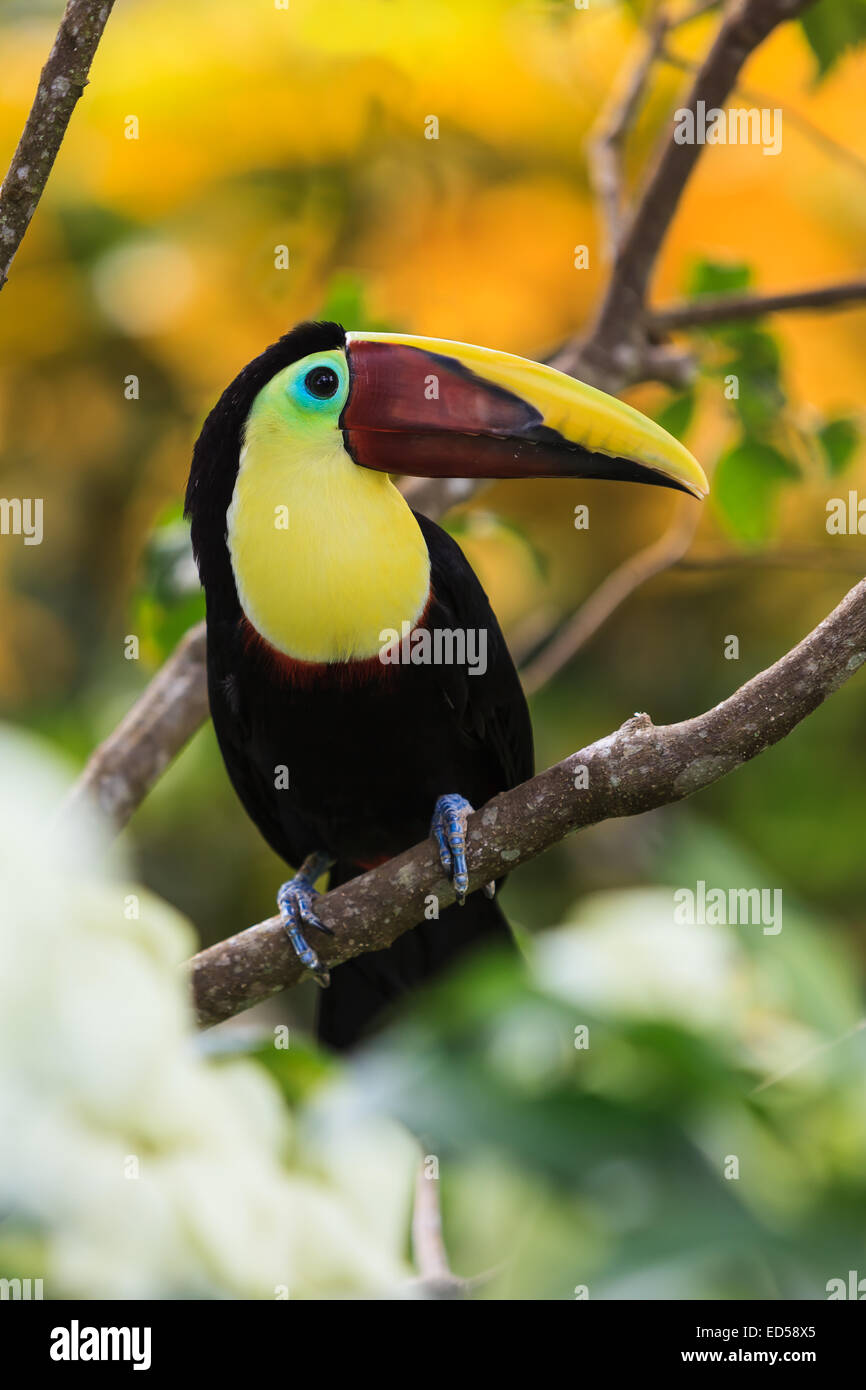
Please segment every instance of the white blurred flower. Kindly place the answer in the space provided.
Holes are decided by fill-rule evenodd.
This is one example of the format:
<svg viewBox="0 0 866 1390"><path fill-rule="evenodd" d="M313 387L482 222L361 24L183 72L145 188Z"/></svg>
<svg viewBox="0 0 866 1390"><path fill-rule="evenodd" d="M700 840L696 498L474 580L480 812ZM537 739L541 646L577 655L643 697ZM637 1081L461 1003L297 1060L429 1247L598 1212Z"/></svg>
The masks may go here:
<svg viewBox="0 0 866 1390"><path fill-rule="evenodd" d="M579 904L567 923L536 938L531 957L541 986L555 996L605 1015L666 1018L701 1027L729 1024L744 1006L744 962L741 949L728 928L706 924L676 924L671 889L646 888L590 895Z"/></svg>
<svg viewBox="0 0 866 1390"><path fill-rule="evenodd" d="M46 1297L274 1296L283 1288L291 1298L385 1294L408 1275L403 1257L417 1150L406 1134L391 1127L344 1138L339 1156L320 1149L305 1155L302 1135L291 1135L289 1115L269 1078L250 1061L208 1062L196 1052L180 963L195 946L189 925L164 904L104 870L96 831L83 823L52 837L49 817L64 795L63 777L34 741L0 729L0 1088L0 1208L11 1213L0 1229L0 1262L22 1233L38 1235L44 1251ZM129 921L124 910L133 891L139 898L139 917Z"/></svg>

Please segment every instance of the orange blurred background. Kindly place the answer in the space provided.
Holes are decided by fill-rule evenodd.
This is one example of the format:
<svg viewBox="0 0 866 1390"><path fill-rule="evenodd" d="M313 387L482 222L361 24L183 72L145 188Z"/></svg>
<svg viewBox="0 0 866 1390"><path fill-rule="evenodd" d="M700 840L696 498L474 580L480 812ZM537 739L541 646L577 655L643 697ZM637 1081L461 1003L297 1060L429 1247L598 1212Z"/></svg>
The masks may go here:
<svg viewBox="0 0 866 1390"><path fill-rule="evenodd" d="M146 557L155 525L180 504L194 438L210 404L243 364L298 319L327 314L353 328L386 326L542 356L587 323L609 270L604 233L588 180L586 147L593 124L632 60L640 29L630 6L505 0L320 1L128 3L116 6L44 197L0 302L0 434L5 494L45 498L45 542L37 548L0 544L0 692L6 713L44 732L78 763L126 709L166 650L147 625ZM858 537L827 540L826 499L866 481L863 442L840 481L806 458L797 485L779 490L774 548L847 550L853 571L742 568L671 572L637 595L534 705L540 763L564 754L646 706L658 721L697 713L781 653L836 602L853 576ZM749 146L707 148L669 234L652 288L656 305L683 297L697 262L745 264L757 290L796 288L860 273L866 223L866 53L844 55L821 82L802 30L787 25L749 62L736 103L784 107L784 147L777 158ZM866 872L856 827L866 762L862 694L851 687L784 747L703 797L698 810L860 931ZM460 537L510 632L540 612L553 622L574 608L614 564L660 531L670 515L671 497L614 484L498 485L458 517ZM264 914L278 867L233 804L208 730L193 743L130 830L146 875L214 938ZM862 421L866 381L866 309L780 315L769 325L780 347L786 400L780 428L797 441L837 414ZM526 872L525 915L551 917L578 881L647 874L652 857L624 826L603 828ZM56 5L11 5L1 15L0 143L11 157L57 22ZM689 80L680 66L659 64L628 148L629 178L638 180ZM710 468L737 432L717 379L701 371L688 444ZM714 502L705 507L695 553L740 552ZM718 19L708 14L674 33L670 46L687 62L703 54ZM671 392L645 385L630 397L650 413L662 410ZM123 637L142 633L142 661L124 660ZM591 503L591 531L574 532L574 505ZM726 634L741 636L741 661L724 660ZM589 269L573 268L577 244L590 247ZM130 376L139 378L139 399L125 398ZM274 266L279 246L288 248L288 269Z"/></svg>

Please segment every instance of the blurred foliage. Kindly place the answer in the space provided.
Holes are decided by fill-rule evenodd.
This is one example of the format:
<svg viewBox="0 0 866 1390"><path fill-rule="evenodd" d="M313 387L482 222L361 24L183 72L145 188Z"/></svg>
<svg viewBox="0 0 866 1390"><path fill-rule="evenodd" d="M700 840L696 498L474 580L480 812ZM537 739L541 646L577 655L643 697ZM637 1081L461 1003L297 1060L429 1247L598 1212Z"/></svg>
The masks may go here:
<svg viewBox="0 0 866 1390"><path fill-rule="evenodd" d="M849 959L838 937L801 909L788 909L778 937L762 936L760 927L674 926L672 889L595 894L567 914L564 926L534 938L526 970L512 958L488 956L432 992L358 1057L345 1084L322 1091L320 1122L333 1137L365 1117L395 1114L420 1136L427 1155L440 1161L447 1241L457 1272L468 1277L493 1269L480 1297L569 1299L585 1284L591 1298L824 1298L827 1281L863 1264L866 1242L866 1110L862 1080L866 1049ZM751 882L753 867L730 848L719 884ZM689 845L695 867L707 861L708 844Z"/></svg>
<svg viewBox="0 0 866 1390"><path fill-rule="evenodd" d="M0 303L0 461L3 495L44 497L46 538L40 548L0 542L0 698L8 716L43 736L77 765L116 723L185 629L203 613L180 506L192 445L205 413L242 364L305 316L463 339L539 357L589 321L608 270L585 162L586 140L649 6L507 0L293 1L287 11L224 0L129 0L113 14L86 93ZM561 975L590 970L585 939L602 959L623 923L633 927L610 978L631 984L627 1006L605 993L564 995L547 973L494 960L446 986L360 1058L348 1086L353 1107L397 1114L441 1148L449 1250L465 1275L510 1262L481 1293L562 1297L589 1281L595 1296L820 1296L827 1278L863 1264L862 1035L835 1044L860 1016L866 945L866 862L862 850L866 720L861 682L851 682L781 744L683 806L585 831L509 879L505 904L526 942L559 940ZM639 591L533 703L538 765L550 764L644 708L661 724L709 707L795 642L837 602L863 553L863 537L826 534L827 501L866 486L864 308L717 326L687 335L700 369L688 391L641 385L629 398L685 440L715 478L693 553L735 558L719 569L673 570ZM772 160L753 147L708 147L691 181L657 267L652 299L795 288L861 273L866 201L862 0L820 0L800 24L781 29L749 64L746 84L786 110L783 151ZM670 495L600 481L498 484L448 518L513 640L554 629L613 568L668 524ZM122 839L140 878L215 941L268 913L285 870L238 808L208 726L164 776ZM779 885L787 915L779 938L727 929L700 940L721 984L691 990L701 1009L673 1006L663 988L685 955L657 895L696 881ZM301 1041L313 1004L305 988L254 1013L252 1029L292 1023L289 1051L228 1024L207 1046L251 1055L310 1129L343 1124L334 1065ZM54 30L56 5L4 5L0 138L12 153ZM682 73L661 65L627 146L627 176L637 183L682 91ZM717 18L708 13L670 38L686 60L702 54ZM760 567L761 556L808 550L815 568ZM788 1078L754 1095L759 1079L807 1058ZM741 1153L741 1180L724 1180L719 1155ZM570 1034L588 1023L592 1047L576 1053ZM574 245L591 247L589 270L574 271ZM575 505L590 506L590 530L574 530ZM125 659L127 634L139 636L141 661ZM290 269L275 270L275 247L286 245ZM424 139L429 114L439 117L439 140ZM124 138L128 115L139 117L139 139ZM728 635L739 637L740 659L725 658Z"/></svg>
<svg viewBox="0 0 866 1390"><path fill-rule="evenodd" d="M792 433L797 435L798 453L813 457L820 450L826 457L830 474L840 473L853 456L860 440L857 421L844 417L816 422L816 428L808 429L796 422L785 386L781 350L775 334L755 323L746 321L703 328L700 335L705 345L703 367L709 378L717 377L738 421L741 437L721 453L716 465L712 499L724 527L734 539L748 546L762 546L777 534L778 495L783 485L801 479L803 469L782 450L790 449ZM746 264L701 261L692 270L689 289L694 296L734 293L751 287L751 271Z"/></svg>
<svg viewBox="0 0 866 1390"><path fill-rule="evenodd" d="M748 438L724 453L719 462L715 477L715 503L736 538L745 542L760 544L771 538L773 530L775 496L780 483L797 477L797 471L780 452L769 445Z"/></svg>
<svg viewBox="0 0 866 1390"><path fill-rule="evenodd" d="M826 455L828 472L833 476L842 473L851 461L856 451L859 439L859 435L856 422L843 416L830 421L818 431L818 437Z"/></svg>
<svg viewBox="0 0 866 1390"><path fill-rule="evenodd" d="M820 4L810 7L801 19L801 24L818 61L819 76L824 77L846 52L866 40L866 0L821 0Z"/></svg>
<svg viewBox="0 0 866 1390"><path fill-rule="evenodd" d="M192 553L189 529L179 504L170 508L157 522L148 540L143 559L141 579L134 597L133 628L140 637L143 649L142 654L149 665L158 665L168 656L188 629L205 617L205 603Z"/></svg>

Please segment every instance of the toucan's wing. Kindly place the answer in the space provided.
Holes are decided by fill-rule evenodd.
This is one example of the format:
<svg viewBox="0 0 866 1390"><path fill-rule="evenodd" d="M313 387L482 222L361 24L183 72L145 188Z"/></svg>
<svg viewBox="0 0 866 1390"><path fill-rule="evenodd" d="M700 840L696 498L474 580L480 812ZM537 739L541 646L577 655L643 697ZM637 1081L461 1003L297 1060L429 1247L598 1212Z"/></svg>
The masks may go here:
<svg viewBox="0 0 866 1390"><path fill-rule="evenodd" d="M264 721L266 727L278 729L281 715L281 692L262 682L250 689L248 676L249 664L245 658L243 638L236 618L220 621L209 616L207 653L209 702L213 722L224 763L235 791L247 813L271 848L293 866L299 865L306 854L321 847L309 825L284 795L275 796L273 775L274 757L270 743L262 744L250 707L251 698L257 699L261 711L266 702L274 702L272 718Z"/></svg>
<svg viewBox="0 0 866 1390"><path fill-rule="evenodd" d="M490 793L516 785L534 774L532 729L525 697L506 642L483 588L458 544L440 527L421 514L415 513L430 554L434 602L428 625L486 631L486 668L482 674L469 674L465 666L434 667L463 734L486 750L498 771L500 784Z"/></svg>

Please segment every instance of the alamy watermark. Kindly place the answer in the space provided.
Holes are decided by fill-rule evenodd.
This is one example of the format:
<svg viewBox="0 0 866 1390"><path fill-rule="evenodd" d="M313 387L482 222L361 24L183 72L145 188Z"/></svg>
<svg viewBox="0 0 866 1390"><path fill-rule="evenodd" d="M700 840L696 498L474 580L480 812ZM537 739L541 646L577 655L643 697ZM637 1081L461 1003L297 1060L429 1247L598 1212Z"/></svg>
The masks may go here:
<svg viewBox="0 0 866 1390"><path fill-rule="evenodd" d="M466 667L468 675L483 675L487 669L487 628L461 629L412 627L411 623L404 620L400 631L390 628L382 630L379 634L380 649L379 660L385 665L453 665Z"/></svg>
<svg viewBox="0 0 866 1390"><path fill-rule="evenodd" d="M674 891L674 920L675 924L744 925L760 925L764 934L775 935L782 931L782 889L708 888L705 881L699 879L694 888L681 888Z"/></svg>
<svg viewBox="0 0 866 1390"><path fill-rule="evenodd" d="M25 1278L0 1278L0 1301L38 1301L44 1299L44 1282L41 1277L33 1279L29 1277Z"/></svg>
<svg viewBox="0 0 866 1390"><path fill-rule="evenodd" d="M866 535L866 497L861 498L857 491L851 489L845 498L839 497L830 498L826 503L827 520L824 527L829 535Z"/></svg>
<svg viewBox="0 0 866 1390"><path fill-rule="evenodd" d="M674 140L677 144L700 145L759 145L764 155L776 156L781 153L783 111L779 108L708 108L705 101L699 99L693 108L677 108L674 117Z"/></svg>
<svg viewBox="0 0 866 1390"><path fill-rule="evenodd" d="M11 535L22 536L24 545L38 545L42 543L43 535L43 498L7 498L0 498L0 535L5 536Z"/></svg>
<svg viewBox="0 0 866 1390"><path fill-rule="evenodd" d="M131 1362L133 1371L148 1370L151 1364L152 1329L148 1326L82 1326L76 1318L67 1326L59 1325L52 1329L49 1356L54 1361L118 1361Z"/></svg>

